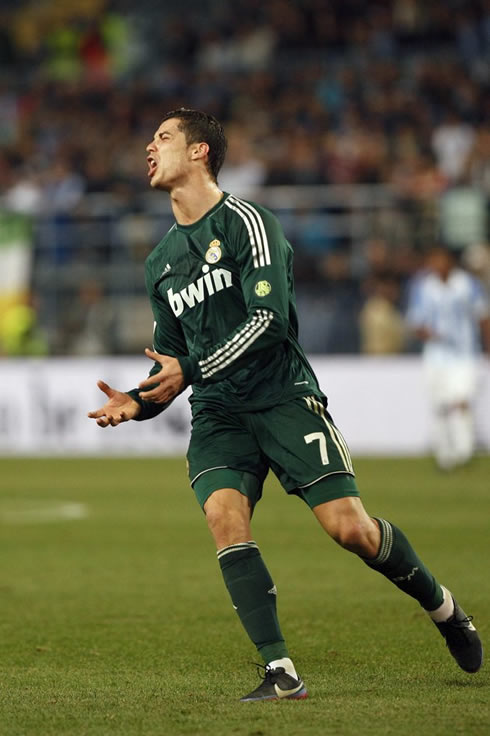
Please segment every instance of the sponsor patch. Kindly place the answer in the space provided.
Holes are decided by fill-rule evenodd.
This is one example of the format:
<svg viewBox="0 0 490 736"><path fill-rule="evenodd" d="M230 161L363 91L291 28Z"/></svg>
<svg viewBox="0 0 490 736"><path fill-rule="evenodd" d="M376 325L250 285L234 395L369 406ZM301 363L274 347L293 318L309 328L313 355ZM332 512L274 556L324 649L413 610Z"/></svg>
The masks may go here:
<svg viewBox="0 0 490 736"><path fill-rule="evenodd" d="M258 282L255 286L255 291L256 295L260 297L264 297L270 294L272 288L269 282L264 280Z"/></svg>

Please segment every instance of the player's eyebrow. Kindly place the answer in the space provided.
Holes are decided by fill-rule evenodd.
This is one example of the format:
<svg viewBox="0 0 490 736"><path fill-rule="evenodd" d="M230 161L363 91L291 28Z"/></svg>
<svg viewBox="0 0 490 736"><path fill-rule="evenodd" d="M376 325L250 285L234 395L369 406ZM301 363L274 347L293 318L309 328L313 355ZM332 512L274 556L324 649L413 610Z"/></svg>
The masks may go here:
<svg viewBox="0 0 490 736"><path fill-rule="evenodd" d="M173 136L173 133L168 129L159 130L155 133L155 138L165 135Z"/></svg>

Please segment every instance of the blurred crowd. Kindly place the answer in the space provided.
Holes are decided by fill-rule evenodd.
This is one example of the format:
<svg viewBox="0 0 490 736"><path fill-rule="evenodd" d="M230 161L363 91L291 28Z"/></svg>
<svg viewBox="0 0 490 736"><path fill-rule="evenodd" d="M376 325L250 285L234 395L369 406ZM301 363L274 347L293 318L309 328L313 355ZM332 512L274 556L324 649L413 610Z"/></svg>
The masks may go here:
<svg viewBox="0 0 490 736"><path fill-rule="evenodd" d="M225 122L230 150L219 182L223 189L258 200L263 186L346 187L372 185L383 188L388 203L370 231L344 234L329 226L343 206L304 207L284 217L285 229L298 254L298 298L307 350L342 352L397 352L408 348L402 327L404 289L412 273L421 265L425 248L440 239L461 253L464 263L488 279L488 213L490 194L490 0L447 0L443 4L418 0L237 0L231 4L212 0L185 0L179 5L142 0L136 5L122 0L18 1L0 9L0 203L8 211L54 223L52 265L63 261L59 254L72 222L78 226L98 194L98 216L105 206L149 240L139 253L155 243L155 221L144 217L148 206L145 150L163 111L183 106L207 109ZM385 332L393 339L375 348L365 334L370 323L387 319L393 317ZM75 350L66 337L72 328L65 325L49 341L53 352ZM107 282L92 286L101 300L107 299ZM47 260L37 253L32 286L36 287L36 264ZM92 287L78 293L79 305Z"/></svg>

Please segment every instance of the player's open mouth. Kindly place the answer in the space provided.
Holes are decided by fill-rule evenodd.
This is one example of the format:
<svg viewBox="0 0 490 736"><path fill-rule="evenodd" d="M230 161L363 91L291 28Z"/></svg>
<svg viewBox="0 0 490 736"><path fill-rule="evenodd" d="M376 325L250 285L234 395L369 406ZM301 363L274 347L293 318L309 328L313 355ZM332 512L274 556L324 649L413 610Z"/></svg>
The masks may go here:
<svg viewBox="0 0 490 736"><path fill-rule="evenodd" d="M157 164L156 160L152 157L148 156L150 157L147 157L148 167L149 165L148 173L148 177L150 177L151 178L154 174L157 168Z"/></svg>

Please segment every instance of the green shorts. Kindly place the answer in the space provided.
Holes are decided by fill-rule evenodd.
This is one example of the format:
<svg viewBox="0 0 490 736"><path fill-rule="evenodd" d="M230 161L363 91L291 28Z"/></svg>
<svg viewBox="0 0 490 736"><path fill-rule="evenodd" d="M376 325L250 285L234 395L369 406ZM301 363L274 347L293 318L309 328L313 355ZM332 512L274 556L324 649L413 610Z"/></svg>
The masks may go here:
<svg viewBox="0 0 490 736"><path fill-rule="evenodd" d="M189 478L201 507L214 491L223 488L235 488L248 497L253 507L261 497L263 482L271 468L288 494L298 494L311 508L327 501L347 496L358 496L350 454L345 441L319 397L310 396L297 398L273 408L257 412L228 414L222 410L206 409L198 411L193 419L191 439L188 454Z"/></svg>

